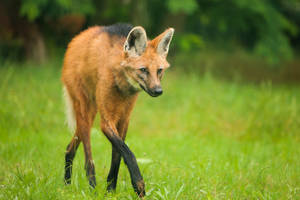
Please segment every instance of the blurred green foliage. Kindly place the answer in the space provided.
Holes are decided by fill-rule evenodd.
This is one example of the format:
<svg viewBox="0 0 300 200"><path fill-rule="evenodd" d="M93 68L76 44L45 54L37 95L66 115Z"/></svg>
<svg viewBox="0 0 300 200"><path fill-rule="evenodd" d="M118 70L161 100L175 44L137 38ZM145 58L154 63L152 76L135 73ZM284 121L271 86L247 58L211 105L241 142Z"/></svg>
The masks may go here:
<svg viewBox="0 0 300 200"><path fill-rule="evenodd" d="M56 17L64 15L68 13L74 13L86 15L90 15L95 13L95 8L93 4L92 0L78 0L74 1L70 0L22 0L21 6L20 9L20 15L26 17L29 21L33 21L39 17L52 16Z"/></svg>
<svg viewBox="0 0 300 200"><path fill-rule="evenodd" d="M205 47L205 43L202 37L196 34L192 34L194 33L189 34L185 33L187 34L179 35L178 37L176 41L175 41L178 48L185 52L191 52L196 50L200 50L204 48Z"/></svg>
<svg viewBox="0 0 300 200"><path fill-rule="evenodd" d="M238 46L264 59L269 63L275 64L281 61L292 59L296 50L299 50L300 38L299 30L300 18L300 0L229 0L225 1L219 0L169 0L165 1L155 0L105 0L101 1L93 0L79 0L75 1L69 0L4 0L0 5L8 14L8 18L0 14L0 20L5 20L9 22L0 24L1 32L0 47L3 42L14 41L20 36L22 41L18 48L22 49L28 39L21 33L24 28L14 28L25 21L30 24L34 24L44 42L53 41L57 47L65 47L70 38L84 28L97 24L106 25L121 22L127 22L145 27L149 36L152 37L160 33L165 28L171 26L176 29L175 46L176 52L189 52L204 49L209 43L226 50L233 45ZM13 15L9 14L10 10L17 12ZM13 35L9 38L3 36ZM70 14L73 18L67 18ZM18 17L19 21L14 18Z"/></svg>
<svg viewBox="0 0 300 200"><path fill-rule="evenodd" d="M186 1L178 0L168 0L167 2L167 6L171 13L174 13L183 12L187 14L192 14L198 7L196 0L184 0Z"/></svg>
<svg viewBox="0 0 300 200"><path fill-rule="evenodd" d="M268 61L276 63L281 59L288 59L292 57L292 47L289 42L289 37L298 35L298 28L293 20L286 17L283 10L283 3L290 4L295 1L290 1L244 0L230 0L226 1L214 0L206 1L199 1L199 8L190 21L189 27L194 31L204 36L210 40L221 40L238 42L261 56L266 57ZM195 26L196 19L198 19L200 23Z"/></svg>

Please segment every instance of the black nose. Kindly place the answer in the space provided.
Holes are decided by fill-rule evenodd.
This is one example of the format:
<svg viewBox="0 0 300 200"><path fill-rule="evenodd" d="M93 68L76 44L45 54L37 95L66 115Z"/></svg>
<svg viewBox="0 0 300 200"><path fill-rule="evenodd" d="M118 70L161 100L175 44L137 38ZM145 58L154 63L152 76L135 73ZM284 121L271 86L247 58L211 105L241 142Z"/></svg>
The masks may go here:
<svg viewBox="0 0 300 200"><path fill-rule="evenodd" d="M156 87L154 90L154 94L157 96L162 94L163 92L162 88L160 87Z"/></svg>

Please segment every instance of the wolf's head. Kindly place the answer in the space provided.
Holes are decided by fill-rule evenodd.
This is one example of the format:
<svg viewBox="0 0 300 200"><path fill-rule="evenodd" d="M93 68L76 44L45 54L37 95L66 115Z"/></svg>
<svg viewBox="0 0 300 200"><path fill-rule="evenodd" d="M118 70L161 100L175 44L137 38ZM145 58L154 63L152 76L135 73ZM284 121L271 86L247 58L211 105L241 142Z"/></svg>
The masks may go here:
<svg viewBox="0 0 300 200"><path fill-rule="evenodd" d="M129 33L124 44L124 60L121 64L124 68L126 77L128 81L134 88L139 89L141 88L148 93L151 97L156 97L162 94L163 92L161 85L161 80L163 76L165 70L170 66L166 59L168 53L169 47L171 41L173 36L174 30L173 28L169 28L162 33L153 40L148 41L144 28L137 26L132 29Z"/></svg>

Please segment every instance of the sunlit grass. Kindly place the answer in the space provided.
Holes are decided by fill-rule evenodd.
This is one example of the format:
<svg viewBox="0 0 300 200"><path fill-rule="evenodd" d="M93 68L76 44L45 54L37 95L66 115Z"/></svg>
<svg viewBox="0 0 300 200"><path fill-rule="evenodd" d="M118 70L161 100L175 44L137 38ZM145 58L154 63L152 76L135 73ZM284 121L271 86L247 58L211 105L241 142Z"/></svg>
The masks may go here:
<svg viewBox="0 0 300 200"><path fill-rule="evenodd" d="M184 75L181 71L171 71L165 75L163 96L154 99L142 93L133 112L126 142L138 158L146 186L147 199L300 199L300 193L300 132L300 99L299 86L287 85L273 85L269 82L255 85L241 82L227 82L214 79L208 74L201 77L195 74ZM65 148L71 137L65 124L60 79L60 69L48 66L40 68L36 67L18 68L8 66L0 69L0 199L102 199L105 195L106 199L136 199L126 166L122 162L120 170L116 194L105 194L106 180L110 164L111 145L99 130L99 117L97 117L92 133L92 142L93 156L96 166L97 194L93 193L88 186L84 170L84 159L82 147L80 147L74 163L73 177L71 186L64 186L63 179Z"/></svg>

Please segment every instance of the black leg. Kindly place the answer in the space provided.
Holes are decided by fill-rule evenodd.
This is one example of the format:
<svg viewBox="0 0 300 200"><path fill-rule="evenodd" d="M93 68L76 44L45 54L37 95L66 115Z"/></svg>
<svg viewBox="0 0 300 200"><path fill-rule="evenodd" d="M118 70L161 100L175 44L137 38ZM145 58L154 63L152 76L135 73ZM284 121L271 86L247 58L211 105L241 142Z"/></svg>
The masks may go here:
<svg viewBox="0 0 300 200"><path fill-rule="evenodd" d="M134 189L140 198L141 197L145 196L145 188L143 178L138 167L136 159L134 155L127 145L124 142L111 128L106 126L107 127L102 127L102 129L106 136L110 141L112 144L121 155L124 159L124 161L128 168L131 177L131 181Z"/></svg>
<svg viewBox="0 0 300 200"><path fill-rule="evenodd" d="M114 191L116 189L118 174L120 165L121 157L120 153L117 150L113 145L112 148L112 155L111 166L107 179L107 191Z"/></svg>
<svg viewBox="0 0 300 200"><path fill-rule="evenodd" d="M92 188L95 188L96 185L95 170L94 164L92 160L88 160L90 161L86 161L85 164L86 176L88 177L89 183Z"/></svg>
<svg viewBox="0 0 300 200"><path fill-rule="evenodd" d="M76 154L76 152L80 143L80 142L77 137L74 137L67 147L66 153L65 156L65 177L64 175L65 184L69 184L71 183L72 167L73 160Z"/></svg>
<svg viewBox="0 0 300 200"><path fill-rule="evenodd" d="M96 184L95 172L95 168L94 163L92 157L90 142L90 135L88 134L86 134L82 141L84 146L85 156L85 165L86 175L89 181L90 186L94 188L95 188Z"/></svg>
<svg viewBox="0 0 300 200"><path fill-rule="evenodd" d="M144 182L137 163L135 156L133 153L125 143L118 137L113 137L112 142L113 144L121 154L124 159L124 161L127 166L131 177L131 181L135 192L141 197L145 196Z"/></svg>

